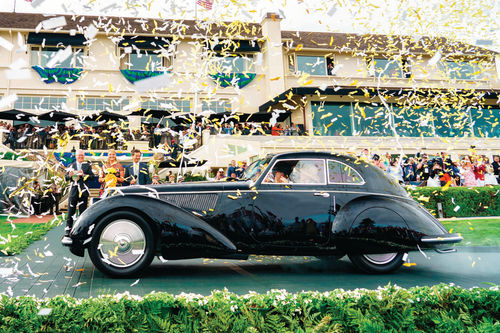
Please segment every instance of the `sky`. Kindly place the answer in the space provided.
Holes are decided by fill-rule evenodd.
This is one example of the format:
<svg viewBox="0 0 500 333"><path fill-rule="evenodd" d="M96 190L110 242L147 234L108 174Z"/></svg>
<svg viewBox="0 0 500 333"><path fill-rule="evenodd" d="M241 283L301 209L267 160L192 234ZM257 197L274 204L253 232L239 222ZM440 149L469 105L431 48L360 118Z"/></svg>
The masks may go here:
<svg viewBox="0 0 500 333"><path fill-rule="evenodd" d="M75 0L71 1L53 0L35 0L31 3L25 0L3 0L3 11L12 12L15 4L15 12L36 12L52 14L102 15L165 18L203 19L231 21L237 19L243 21L260 22L265 12L276 12L284 16L281 29L288 30L348 32L439 36L444 36L500 51L500 0L390 0L215 0L212 11L208 11L195 4L197 0Z"/></svg>

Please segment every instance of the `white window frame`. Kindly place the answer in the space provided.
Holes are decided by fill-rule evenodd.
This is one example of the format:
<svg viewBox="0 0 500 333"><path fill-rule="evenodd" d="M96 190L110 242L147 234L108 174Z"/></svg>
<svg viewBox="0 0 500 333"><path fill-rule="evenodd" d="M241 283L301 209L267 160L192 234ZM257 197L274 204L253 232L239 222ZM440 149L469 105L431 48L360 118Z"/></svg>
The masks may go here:
<svg viewBox="0 0 500 333"><path fill-rule="evenodd" d="M172 71L174 62L174 56L167 56L163 54L162 49L143 49L133 48L131 45L126 47L119 47L120 69L147 71L144 69L136 69L131 62L130 55L139 51L142 56L153 54L161 57L162 61L160 68L153 69L156 71ZM130 52L126 51L130 49ZM150 68L149 71L153 71Z"/></svg>
<svg viewBox="0 0 500 333"><path fill-rule="evenodd" d="M216 100L212 101L206 100L202 100L202 112L205 111L213 111L217 114L219 113L228 112L232 110L232 105L230 100L226 99L222 99L220 100ZM215 110L213 110L210 108L210 104L212 103L216 103L217 105ZM204 104L205 102L208 107L209 108L204 108ZM219 111L216 109L221 108L223 109L223 111ZM230 109L226 110L225 106L229 106L229 108ZM223 103L223 105L220 105L220 103Z"/></svg>
<svg viewBox="0 0 500 333"><path fill-rule="evenodd" d="M440 68L447 78L458 81L481 81L486 80L483 69L482 71L478 62L468 61L456 61L452 59L442 59L439 63ZM480 71L479 73L472 76L473 77L465 78L452 78L450 74L451 74L448 68L447 63L468 63L472 66L476 65Z"/></svg>
<svg viewBox="0 0 500 333"><path fill-rule="evenodd" d="M335 55L331 54L327 55L309 54L301 54L293 53L287 57L288 67L290 72L291 66L290 62L289 64L290 58L288 58L288 57L292 56L293 57L294 65L294 71L289 73L297 75L301 75L302 73L298 68L298 63L297 59L302 56L305 57L321 57L324 59L325 67L325 74L314 74L306 73L312 76L326 77L331 76L335 76L335 74L330 74L328 70L328 62L329 58L331 59L334 65L333 69L335 70L336 66L336 59Z"/></svg>
<svg viewBox="0 0 500 333"><path fill-rule="evenodd" d="M218 52L213 58L213 69L217 72L224 73L228 72L229 73L256 73L255 57L255 53L240 53L234 54L222 55ZM228 60L232 58L233 63L235 58L246 58L249 60L244 62L245 64L245 69L242 71L235 71L232 64L231 71L226 71L227 67L220 64L222 62L221 59Z"/></svg>
<svg viewBox="0 0 500 333"><path fill-rule="evenodd" d="M68 46L62 46L46 45L42 47L42 45L30 45L30 60L31 66L36 66L45 67L42 64L42 52L44 48L56 48L62 50ZM72 54L71 65L75 65L69 68L84 68L83 63L81 67L77 66L76 61L77 53L81 53L82 57L86 57L88 52L88 48L84 46L71 46L72 50ZM37 51L38 55L36 64L31 63L32 61L32 55L33 51ZM79 52L77 51L82 50ZM56 53L56 51L53 52Z"/></svg>
<svg viewBox="0 0 500 333"><path fill-rule="evenodd" d="M412 63L411 59L407 58L395 59L387 59L380 56L378 57L372 56L367 59L367 65L368 75L371 77L378 78L379 76L375 72L375 68L374 63L378 60L386 60L390 62L398 61L401 63L400 70L400 77L393 77L382 75L381 74L380 78L387 79L407 79L411 77L412 73ZM410 71L405 71L405 63L407 68Z"/></svg>
<svg viewBox="0 0 500 333"><path fill-rule="evenodd" d="M327 167L326 162L324 159L318 158L292 158L288 159L279 159L274 162L272 166L266 174L262 179L261 184L270 185L275 185L279 186L288 185L293 185L293 186L297 185L320 186L326 186L328 181L327 176L328 176L326 168ZM324 182L320 183L283 183L265 182L266 179L268 179L269 175L272 174L274 168L277 163L284 161L322 161L323 165Z"/></svg>
<svg viewBox="0 0 500 333"><path fill-rule="evenodd" d="M327 176L328 176L327 180L329 185L348 185L352 186L354 185L358 186L366 184L365 180L364 179L356 169L343 162L337 160L331 159L327 159L326 163L327 171ZM353 170L356 174L362 181L360 182L352 183L344 182L338 183L340 182L330 182L328 163L330 161L341 164Z"/></svg>
<svg viewBox="0 0 500 333"><path fill-rule="evenodd" d="M118 112L122 112L124 107L129 104L130 100L130 98L124 98L120 104L116 103L116 102L120 100L121 98L106 97L94 96L78 96L77 104L78 102L77 108L78 110L89 111L107 111L115 113ZM82 100L85 100L89 98L103 100L104 109L100 109L96 108L94 109L90 109L86 107L87 104L82 105ZM117 101L111 105L105 105L104 102L109 99L111 101ZM116 105L120 107L119 109L114 109L112 105Z"/></svg>

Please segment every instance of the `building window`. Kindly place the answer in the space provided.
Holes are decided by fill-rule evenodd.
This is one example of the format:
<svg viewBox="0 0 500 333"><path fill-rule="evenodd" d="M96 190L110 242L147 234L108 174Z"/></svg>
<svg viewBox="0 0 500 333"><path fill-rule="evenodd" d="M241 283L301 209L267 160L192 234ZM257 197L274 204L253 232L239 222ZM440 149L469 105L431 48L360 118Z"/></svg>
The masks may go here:
<svg viewBox="0 0 500 333"><path fill-rule="evenodd" d="M126 47L121 49L122 53L120 57L121 61L121 69L125 69L145 71L164 71L172 69L172 56L165 56L162 52L162 50L157 50L137 49L133 50L132 47Z"/></svg>
<svg viewBox="0 0 500 333"><path fill-rule="evenodd" d="M328 64L331 68L327 68L327 58L323 56L314 56L296 55L296 73L298 74L307 73L311 75L326 76L328 72L332 73L333 67L333 59Z"/></svg>
<svg viewBox="0 0 500 333"><path fill-rule="evenodd" d="M14 106L15 109L28 110L48 110L61 109L62 105L66 103L66 97L42 96L18 96L18 99L15 101Z"/></svg>
<svg viewBox="0 0 500 333"><path fill-rule="evenodd" d="M430 137L434 135L433 126L433 116L432 111L426 108L416 108L408 106L403 107L392 105L394 127L397 134L402 137Z"/></svg>
<svg viewBox="0 0 500 333"><path fill-rule="evenodd" d="M433 123L434 127L435 135L441 137L458 137L471 136L470 129L470 119L467 111L464 109L459 110L451 108L441 108L432 110L433 114Z"/></svg>
<svg viewBox="0 0 500 333"><path fill-rule="evenodd" d="M491 108L489 105L488 108L468 108L472 121L472 126L474 133L475 137L496 137L496 138L500 137L500 126L499 122L500 116L500 108Z"/></svg>
<svg viewBox="0 0 500 333"><path fill-rule="evenodd" d="M31 54L30 59L32 67L33 66L47 67L47 65L52 58L56 55L58 51L62 50L66 47L53 47L31 46ZM57 63L50 67L59 68L83 68L84 62L84 47L71 47L72 51L72 55L63 61Z"/></svg>
<svg viewBox="0 0 500 333"><path fill-rule="evenodd" d="M445 61L441 63L442 69L447 77L451 79L460 80L475 80L483 78L482 70L477 62L459 61Z"/></svg>
<svg viewBox="0 0 500 333"><path fill-rule="evenodd" d="M202 110L203 112L208 111L212 111L216 113L231 112L231 105L229 101L225 100L221 100L219 101L202 101Z"/></svg>
<svg viewBox="0 0 500 333"><path fill-rule="evenodd" d="M214 57L214 61L211 67L211 72L224 73L251 73L255 72L254 61L254 54L242 54L240 55L222 56L218 56Z"/></svg>
<svg viewBox="0 0 500 333"><path fill-rule="evenodd" d="M362 103L354 103L353 106L354 127L357 135L364 136L391 136L393 135L390 124L390 115L383 105L378 106Z"/></svg>
<svg viewBox="0 0 500 333"><path fill-rule="evenodd" d="M104 98L86 97L84 98L79 98L78 105L78 110L101 111L107 111L112 112L121 111L125 106L129 104L129 100L124 98L115 99L111 98Z"/></svg>
<svg viewBox="0 0 500 333"><path fill-rule="evenodd" d="M314 134L324 136L352 136L353 134L351 112L351 107L350 103L345 104L330 102L312 102L311 104L313 119Z"/></svg>
<svg viewBox="0 0 500 333"><path fill-rule="evenodd" d="M142 109L159 110L165 110L171 112L185 112L189 113L191 110L191 101L186 99L187 100L174 99L170 100L164 99L166 100L150 100L142 102Z"/></svg>
<svg viewBox="0 0 500 333"><path fill-rule="evenodd" d="M385 78L411 78L411 65L409 59L391 59L393 60L382 58L373 58L369 60L368 67L370 76Z"/></svg>

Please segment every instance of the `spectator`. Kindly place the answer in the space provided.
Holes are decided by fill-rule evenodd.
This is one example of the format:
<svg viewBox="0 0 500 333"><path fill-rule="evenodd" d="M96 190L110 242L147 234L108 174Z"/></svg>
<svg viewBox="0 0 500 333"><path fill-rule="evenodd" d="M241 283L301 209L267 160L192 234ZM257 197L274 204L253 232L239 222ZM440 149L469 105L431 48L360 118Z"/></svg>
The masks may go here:
<svg viewBox="0 0 500 333"><path fill-rule="evenodd" d="M76 150L76 162L72 163L67 169L66 180L71 181L68 202L68 211L65 232L64 236L62 240L63 244L71 244L72 240L69 236L69 233L73 225L73 215L75 214L77 207L79 210L79 214L82 214L87 207L87 205L89 194L88 184L94 177L90 164L84 162L85 153L81 150Z"/></svg>
<svg viewBox="0 0 500 333"><path fill-rule="evenodd" d="M224 180L225 176L224 175L224 171L221 167L216 174L216 175L214 179L216 181L220 181Z"/></svg>
<svg viewBox="0 0 500 333"><path fill-rule="evenodd" d="M476 175L475 177L474 168L472 162L469 156L465 156L462 161L462 170L463 168L462 174L464 178L464 186L477 186Z"/></svg>
<svg viewBox="0 0 500 333"><path fill-rule="evenodd" d="M387 171L389 175L393 177L398 183L403 184L403 171L400 165L395 159L391 160L390 165Z"/></svg>
<svg viewBox="0 0 500 333"><path fill-rule="evenodd" d="M108 151L108 159L107 161L100 170L99 179L100 184L101 182L101 195L105 189L112 187L120 186L124 181L124 174L125 172L123 167L118 161L116 156L116 152L113 148Z"/></svg>
<svg viewBox="0 0 500 333"><path fill-rule="evenodd" d="M227 176L228 178L232 178L236 179L237 177L237 172L236 161L234 160L232 160L230 166L228 168L227 172Z"/></svg>
<svg viewBox="0 0 500 333"><path fill-rule="evenodd" d="M497 179L497 181L500 185L500 156L495 154L493 158L494 160L492 164L493 169L493 173Z"/></svg>
<svg viewBox="0 0 500 333"><path fill-rule="evenodd" d="M144 162L140 162L141 158L141 151L137 149L133 149L131 153L133 162L132 164L126 167L124 177L125 178L124 185L146 185L151 183L149 173L148 165Z"/></svg>
<svg viewBox="0 0 500 333"><path fill-rule="evenodd" d="M485 185L497 185L499 184L494 174L494 170L492 165L487 157L484 157L485 164L484 162L485 168Z"/></svg>

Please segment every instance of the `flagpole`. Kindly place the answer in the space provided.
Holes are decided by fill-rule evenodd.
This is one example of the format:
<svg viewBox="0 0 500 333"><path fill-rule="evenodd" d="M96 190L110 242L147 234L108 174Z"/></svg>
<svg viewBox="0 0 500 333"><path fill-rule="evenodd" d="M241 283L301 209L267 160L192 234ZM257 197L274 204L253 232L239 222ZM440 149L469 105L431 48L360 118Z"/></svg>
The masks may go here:
<svg viewBox="0 0 500 333"><path fill-rule="evenodd" d="M14 0L14 8L13 12L15 13L16 7L16 0Z"/></svg>

